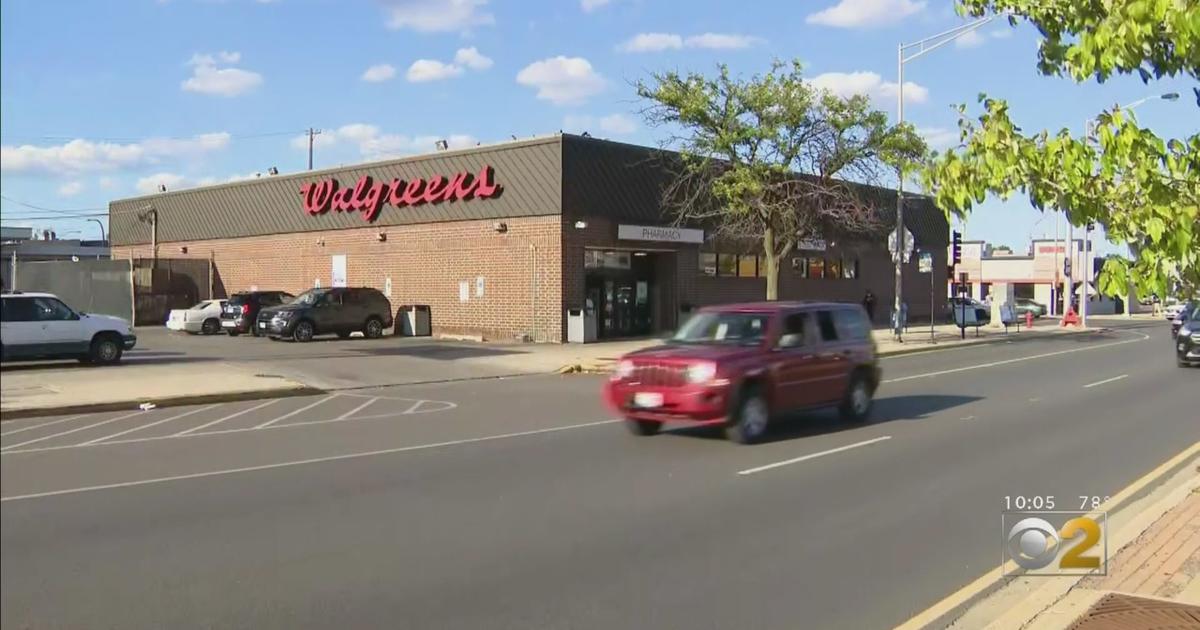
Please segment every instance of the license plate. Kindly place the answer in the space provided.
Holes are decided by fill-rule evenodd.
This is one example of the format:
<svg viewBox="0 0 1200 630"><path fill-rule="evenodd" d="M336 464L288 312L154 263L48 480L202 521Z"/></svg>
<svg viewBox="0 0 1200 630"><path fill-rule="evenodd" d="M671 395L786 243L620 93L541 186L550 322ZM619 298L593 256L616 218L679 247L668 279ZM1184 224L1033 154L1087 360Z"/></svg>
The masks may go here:
<svg viewBox="0 0 1200 630"><path fill-rule="evenodd" d="M223 320L221 323L222 327L229 328L235 327L235 322L232 320Z"/></svg>
<svg viewBox="0 0 1200 630"><path fill-rule="evenodd" d="M663 403L663 395L660 393L646 392L639 392L634 394L633 400L634 406L644 408L654 408L661 407Z"/></svg>
<svg viewBox="0 0 1200 630"><path fill-rule="evenodd" d="M267 328L267 323L265 322L259 322L259 325L258 323L259 328Z"/></svg>

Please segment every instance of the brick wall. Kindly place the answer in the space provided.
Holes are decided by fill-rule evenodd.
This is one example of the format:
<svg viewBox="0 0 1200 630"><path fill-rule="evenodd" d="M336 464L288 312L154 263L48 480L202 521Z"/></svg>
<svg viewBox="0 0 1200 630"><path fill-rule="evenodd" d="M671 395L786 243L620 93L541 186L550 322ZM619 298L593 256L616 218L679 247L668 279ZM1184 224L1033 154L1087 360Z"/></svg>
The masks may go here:
<svg viewBox="0 0 1200 630"><path fill-rule="evenodd" d="M352 286L369 286L384 290L388 277L392 282L391 302L395 308L405 304L430 304L434 333L480 334L490 339L509 339L522 334L531 334L539 341L561 342L563 334L561 216L504 219L508 231L499 234L493 227L495 220L451 222L287 234L204 241L159 243L159 257L214 259L216 295L226 295L252 288L285 290L296 294L316 285L331 286L332 255L347 255L347 283ZM151 255L150 245L114 247L113 258ZM468 302L459 302L459 282L468 281L470 294ZM484 278L484 297L475 297L477 276Z"/></svg>

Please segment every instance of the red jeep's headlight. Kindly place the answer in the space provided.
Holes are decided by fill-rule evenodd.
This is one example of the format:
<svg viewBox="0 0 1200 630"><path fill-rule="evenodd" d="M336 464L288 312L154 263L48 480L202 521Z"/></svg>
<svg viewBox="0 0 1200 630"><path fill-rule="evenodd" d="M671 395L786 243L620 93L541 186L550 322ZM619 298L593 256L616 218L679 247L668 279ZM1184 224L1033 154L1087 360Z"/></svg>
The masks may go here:
<svg viewBox="0 0 1200 630"><path fill-rule="evenodd" d="M630 378L634 372L634 362L628 359L619 361L613 376L615 380L620 380Z"/></svg>
<svg viewBox="0 0 1200 630"><path fill-rule="evenodd" d="M709 382L715 377L717 370L716 364L711 362L703 362L689 365L685 374L688 382L694 384L700 384Z"/></svg>

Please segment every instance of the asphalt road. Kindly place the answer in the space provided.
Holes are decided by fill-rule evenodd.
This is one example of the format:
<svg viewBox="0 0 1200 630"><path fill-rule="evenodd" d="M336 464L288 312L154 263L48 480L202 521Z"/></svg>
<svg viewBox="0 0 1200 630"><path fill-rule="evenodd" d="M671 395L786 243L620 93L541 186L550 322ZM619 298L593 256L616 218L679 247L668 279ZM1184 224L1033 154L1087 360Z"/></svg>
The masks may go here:
<svg viewBox="0 0 1200 630"><path fill-rule="evenodd" d="M0 429L0 620L5 628L324 628L328 627L481 628L705 628L888 627L900 622L1001 562L1000 517L1007 497L1056 497L1058 509L1074 509L1080 497L1112 494L1200 438L1200 370L1176 368L1164 323L1101 333L887 358L874 422L846 427L828 413L807 414L780 424L767 444L742 448L707 430L681 430L646 439L629 436L600 405L598 376L529 377L392 388L302 399L5 422Z"/></svg>

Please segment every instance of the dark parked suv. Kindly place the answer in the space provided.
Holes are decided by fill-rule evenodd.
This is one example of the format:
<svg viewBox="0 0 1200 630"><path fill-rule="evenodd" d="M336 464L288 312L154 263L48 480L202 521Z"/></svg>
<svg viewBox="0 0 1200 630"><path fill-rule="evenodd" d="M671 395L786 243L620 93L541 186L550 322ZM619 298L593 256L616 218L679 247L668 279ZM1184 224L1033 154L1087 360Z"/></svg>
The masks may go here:
<svg viewBox="0 0 1200 630"><path fill-rule="evenodd" d="M729 438L742 444L761 440L771 419L789 411L835 405L846 420L864 421L870 413L873 395L881 379L867 314L860 305L826 303L770 302L704 308L693 315L665 345L641 350L624 356L605 386L605 401L626 419L627 427L637 435L655 435L664 422L723 425Z"/></svg>
<svg viewBox="0 0 1200 630"><path fill-rule="evenodd" d="M371 288L321 288L307 291L285 305L265 309L259 313L256 327L261 334L265 334L274 339L289 337L304 343L319 334L336 334L343 339L360 330L368 338L380 338L385 329L393 325L393 317L389 300L378 290Z"/></svg>
<svg viewBox="0 0 1200 630"><path fill-rule="evenodd" d="M248 333L258 336L259 332L255 329L254 324L261 309L286 303L295 297L290 294L282 291L254 291L250 292L237 293L230 297L221 313L221 327L231 336Z"/></svg>

